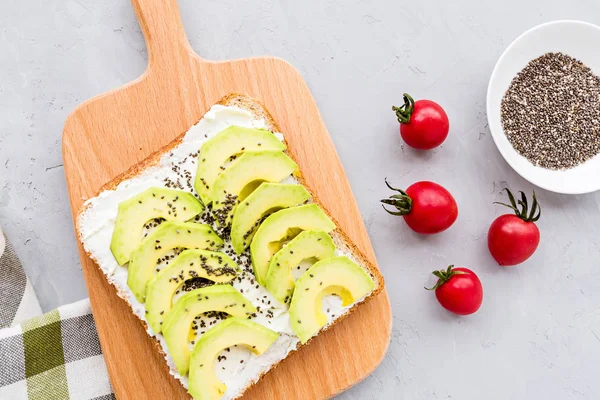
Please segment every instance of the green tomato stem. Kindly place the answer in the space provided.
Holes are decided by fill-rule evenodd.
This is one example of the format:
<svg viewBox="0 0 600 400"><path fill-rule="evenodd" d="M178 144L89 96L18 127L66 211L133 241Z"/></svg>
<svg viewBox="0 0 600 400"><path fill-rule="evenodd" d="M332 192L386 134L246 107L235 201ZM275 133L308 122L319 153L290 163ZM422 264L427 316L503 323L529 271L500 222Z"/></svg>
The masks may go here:
<svg viewBox="0 0 600 400"><path fill-rule="evenodd" d="M406 124L410 123L411 117L414 110L414 100L409 94L405 93L403 95L404 103L401 107L392 106L392 110L395 111L396 115L400 124Z"/></svg>
<svg viewBox="0 0 600 400"><path fill-rule="evenodd" d="M431 288L423 287L427 290L435 290L441 286L449 280L452 276L457 275L466 274L465 272L461 271L454 270L454 265L449 265L446 270L433 271L432 274L438 278L437 283Z"/></svg>
<svg viewBox="0 0 600 400"><path fill-rule="evenodd" d="M407 214L411 212L412 208L412 200L405 191L392 187L388 182L386 177L385 182L389 189L399 192L397 194L391 195L390 198L380 200L382 204L383 209L390 214L397 216L402 216ZM391 211L386 208L383 204L390 205L394 207L399 211Z"/></svg>
<svg viewBox="0 0 600 400"><path fill-rule="evenodd" d="M537 200L535 191L533 191L533 202L530 211L528 209L528 201L526 196L523 191L519 191L521 198L517 201L511 191L507 187L502 191L506 191L509 199L510 204L498 202L493 203L505 206L513 210L517 216L526 222L534 222L538 221L541 215L541 207ZM518 206L522 206L520 210Z"/></svg>

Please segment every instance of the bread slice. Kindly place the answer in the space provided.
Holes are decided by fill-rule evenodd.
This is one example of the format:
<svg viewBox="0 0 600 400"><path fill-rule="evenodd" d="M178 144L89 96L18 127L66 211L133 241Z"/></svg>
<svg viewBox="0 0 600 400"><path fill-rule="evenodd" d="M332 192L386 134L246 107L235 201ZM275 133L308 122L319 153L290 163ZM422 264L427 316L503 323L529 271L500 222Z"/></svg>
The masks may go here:
<svg viewBox="0 0 600 400"><path fill-rule="evenodd" d="M95 220L105 218L108 214L103 210L96 210L94 200L101 197L110 196L117 187L127 186L130 179L139 178L147 174L155 167L169 157L183 140L187 132L182 134L167 145L132 167L103 186L94 198L88 200L78 214L76 226L78 238L82 243L89 257L95 261L98 266L104 273L110 283L115 286L118 295L127 302L150 335L152 333L143 317L143 312L132 294L115 277L117 273L105 270L102 260L103 255L94 250L93 238L86 224L91 219ZM347 255L369 272L376 284L376 288L367 296L346 309L329 324L324 327L319 333L330 328L352 313L359 305L374 297L383 290L384 284L383 278L378 270L358 249L341 229L336 221L319 201L316 195L307 184L301 174L302 165L299 165L300 174L295 174L294 178L310 192L312 197L311 202L318 204L329 216L335 223L337 228L330 234L334 241L337 248ZM262 120L266 128L274 132L280 132L280 128L268 110L259 102L243 94L237 93L232 93L221 99L216 105L234 107L250 112L256 120ZM298 342L284 358L272 364L268 370L264 371L240 390L234 398L239 398L265 374L272 370L292 352L310 344L310 339L304 346ZM166 347L159 334L154 337L158 351L168 360L168 356L165 351ZM186 384L186 379L173 372L173 366L169 365L171 374ZM286 151L287 155L293 158L292 154Z"/></svg>

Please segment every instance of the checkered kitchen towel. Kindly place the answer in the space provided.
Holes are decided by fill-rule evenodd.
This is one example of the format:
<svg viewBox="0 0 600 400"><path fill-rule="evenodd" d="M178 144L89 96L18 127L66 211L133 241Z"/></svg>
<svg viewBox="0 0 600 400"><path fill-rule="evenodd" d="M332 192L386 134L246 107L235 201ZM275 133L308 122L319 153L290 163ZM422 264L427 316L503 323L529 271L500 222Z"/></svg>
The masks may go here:
<svg viewBox="0 0 600 400"><path fill-rule="evenodd" d="M19 260L0 229L0 329L0 361L0 400L15 400L27 399L36 400L63 400L116 399L111 388L88 299L67 305L42 315L36 297Z"/></svg>

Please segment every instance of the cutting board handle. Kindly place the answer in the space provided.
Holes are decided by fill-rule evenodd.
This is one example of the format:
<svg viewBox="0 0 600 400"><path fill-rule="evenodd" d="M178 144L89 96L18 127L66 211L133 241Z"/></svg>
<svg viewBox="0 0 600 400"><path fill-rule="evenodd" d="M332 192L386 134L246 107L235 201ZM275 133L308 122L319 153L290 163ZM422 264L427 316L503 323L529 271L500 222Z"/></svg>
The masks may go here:
<svg viewBox="0 0 600 400"><path fill-rule="evenodd" d="M186 58L191 57L198 58L189 44L183 25L180 14L177 0L131 0L134 9L139 23L144 35L148 52L149 66L151 70L156 66L164 67L170 64L181 62L182 57Z"/></svg>

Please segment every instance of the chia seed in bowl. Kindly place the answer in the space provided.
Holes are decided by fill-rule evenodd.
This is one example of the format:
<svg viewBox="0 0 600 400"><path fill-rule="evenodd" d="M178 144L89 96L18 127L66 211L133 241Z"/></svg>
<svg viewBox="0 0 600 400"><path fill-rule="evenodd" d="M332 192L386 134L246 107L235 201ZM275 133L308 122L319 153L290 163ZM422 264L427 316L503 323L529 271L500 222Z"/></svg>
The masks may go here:
<svg viewBox="0 0 600 400"><path fill-rule="evenodd" d="M533 164L548 169L558 170L574 168L600 153L600 78L581 62L563 53L547 53L529 62L512 81L501 102L501 119L503 130L514 149Z"/></svg>

